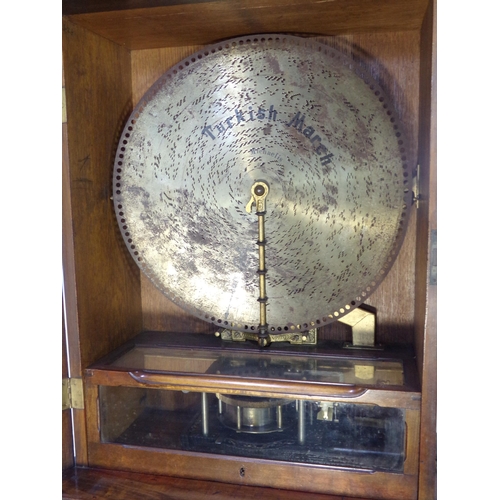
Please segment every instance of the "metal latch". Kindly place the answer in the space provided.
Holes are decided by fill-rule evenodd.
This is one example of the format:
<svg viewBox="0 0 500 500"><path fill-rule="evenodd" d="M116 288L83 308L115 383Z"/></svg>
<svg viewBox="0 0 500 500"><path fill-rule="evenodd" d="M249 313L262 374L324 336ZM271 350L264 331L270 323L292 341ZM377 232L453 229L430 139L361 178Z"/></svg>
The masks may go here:
<svg viewBox="0 0 500 500"><path fill-rule="evenodd" d="M419 206L419 202L422 198L420 192L420 166L421 165L417 164L412 180L412 202L418 210Z"/></svg>
<svg viewBox="0 0 500 500"><path fill-rule="evenodd" d="M83 380L80 378L63 378L62 381L62 410L71 409L84 409L83 384Z"/></svg>

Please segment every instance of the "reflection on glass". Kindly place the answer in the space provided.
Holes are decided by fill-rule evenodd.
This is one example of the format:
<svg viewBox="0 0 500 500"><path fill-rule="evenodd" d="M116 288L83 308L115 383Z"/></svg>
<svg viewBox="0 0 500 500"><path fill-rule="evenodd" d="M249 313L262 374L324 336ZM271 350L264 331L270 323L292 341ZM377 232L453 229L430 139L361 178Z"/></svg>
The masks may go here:
<svg viewBox="0 0 500 500"><path fill-rule="evenodd" d="M158 371L203 374L211 374L228 376L266 378L273 379L288 380L381 386L387 385L400 386L404 385L403 366L400 361L337 358L329 357L285 355L253 352L224 354L194 349L173 349L136 347L115 361L112 366L134 370L142 369Z"/></svg>
<svg viewBox="0 0 500 500"><path fill-rule="evenodd" d="M402 472L404 463L405 411L401 409L340 402L281 399L136 388L100 386L101 441L141 447L149 447L246 457L380 471Z"/></svg>

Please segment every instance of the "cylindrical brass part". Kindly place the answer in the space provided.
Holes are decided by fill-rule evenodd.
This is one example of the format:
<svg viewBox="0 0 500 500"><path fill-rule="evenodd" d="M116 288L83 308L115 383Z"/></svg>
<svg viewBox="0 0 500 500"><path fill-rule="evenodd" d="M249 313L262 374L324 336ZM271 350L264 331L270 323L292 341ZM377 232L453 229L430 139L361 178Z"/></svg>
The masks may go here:
<svg viewBox="0 0 500 500"><path fill-rule="evenodd" d="M237 429L239 430L241 429L242 421L241 407L239 406L237 406Z"/></svg>
<svg viewBox="0 0 500 500"><path fill-rule="evenodd" d="M258 214L258 236L259 242L264 242L265 238L264 218L264 215Z"/></svg>
<svg viewBox="0 0 500 500"><path fill-rule="evenodd" d="M201 394L202 398L202 431L204 436L208 436L209 430L208 403L208 397L207 393L204 392Z"/></svg>
<svg viewBox="0 0 500 500"><path fill-rule="evenodd" d="M259 270L261 271L265 271L265 246L263 245L259 245Z"/></svg>
<svg viewBox="0 0 500 500"><path fill-rule="evenodd" d="M260 299L266 299L266 285L265 274L261 274L260 276L259 274L259 285Z"/></svg>
<svg viewBox="0 0 500 500"><path fill-rule="evenodd" d="M259 297L260 309L259 314L260 318L258 338L258 343L262 348L270 344L270 336L268 330L266 308L267 304L266 287L265 249L265 224L264 217L266 210L265 200L269 191L269 186L263 181L257 181L252 187L252 196L246 207L246 212L251 213L253 204L255 204L258 218L258 232L259 264L258 268L259 282Z"/></svg>
<svg viewBox="0 0 500 500"><path fill-rule="evenodd" d="M298 400L298 441L301 445L305 443L305 404L304 400Z"/></svg>
<svg viewBox="0 0 500 500"><path fill-rule="evenodd" d="M264 303L260 303L260 324L261 326L265 326L267 323L267 319L266 304Z"/></svg>
<svg viewBox="0 0 500 500"><path fill-rule="evenodd" d="M265 258L265 229L264 214L258 214L258 237L259 259L259 288L260 310L260 327L263 328L267 326L266 298L267 300L266 293Z"/></svg>

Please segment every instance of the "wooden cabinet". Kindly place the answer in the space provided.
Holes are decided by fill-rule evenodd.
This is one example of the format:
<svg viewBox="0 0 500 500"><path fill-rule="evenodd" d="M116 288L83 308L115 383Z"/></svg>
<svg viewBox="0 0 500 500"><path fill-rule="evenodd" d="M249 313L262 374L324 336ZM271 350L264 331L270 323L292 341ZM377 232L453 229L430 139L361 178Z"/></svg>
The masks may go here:
<svg viewBox="0 0 500 500"><path fill-rule="evenodd" d="M397 348L413 349L421 400L412 485L406 487L404 498L432 499L435 495L436 467L436 287L431 272L431 241L436 229L436 172L435 3L431 0L330 0L153 1L80 3L69 0L63 3L63 51L67 120L62 131L68 154L63 156L63 253L70 377L83 378L86 369L145 330L213 335L214 327L184 312L160 294L139 271L127 252L114 216L111 181L115 153L122 128L141 96L166 70L203 46L230 37L260 33L287 33L313 37L334 47L367 68L390 97L409 138L409 161L420 173L418 209L414 206L404 244L388 276L366 303L377 309L378 342ZM75 459L77 466L94 466L89 444L95 442L87 404L85 409L73 409ZM333 471L332 478L348 485L340 493L370 496L370 485L363 487L344 473ZM262 474L262 486L284 487L280 465ZM332 325L319 332L319 336L345 341L346 331ZM156 459L148 451L139 450L140 460L152 466L142 472L162 472L154 466ZM242 484L254 484L251 474L237 479ZM166 468L166 474L178 475L178 468ZM326 473L318 472L324 484L329 484ZM386 491L386 498L397 498L397 492ZM86 386L87 399L96 386ZM233 481L221 475L219 481ZM208 479L204 472L198 479ZM135 470L129 463L124 468Z"/></svg>

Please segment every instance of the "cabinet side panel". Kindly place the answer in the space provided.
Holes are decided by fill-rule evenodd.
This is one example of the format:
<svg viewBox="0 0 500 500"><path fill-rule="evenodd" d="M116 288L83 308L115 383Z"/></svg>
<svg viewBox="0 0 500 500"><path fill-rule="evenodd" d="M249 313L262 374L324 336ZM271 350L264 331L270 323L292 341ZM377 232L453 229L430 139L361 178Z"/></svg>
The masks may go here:
<svg viewBox="0 0 500 500"><path fill-rule="evenodd" d="M62 410L62 420L61 424L62 430L62 468L63 470L74 466L73 447L71 409ZM66 341L66 333L64 317L63 316L62 329L62 377L63 379L68 377L68 373Z"/></svg>
<svg viewBox="0 0 500 500"><path fill-rule="evenodd" d="M69 161L67 175L67 194L73 219L62 230L70 234L63 239L69 247L64 251L73 261L73 274L68 281L66 293L74 298L73 305L76 310L75 322L78 333L80 356L78 370L71 376L80 376L83 368L128 340L140 330L142 325L141 313L139 272L125 247L115 218L111 193L111 182L115 151L122 127L131 110L130 55L127 50L63 19L63 52L65 72Z"/></svg>
<svg viewBox="0 0 500 500"><path fill-rule="evenodd" d="M431 283L429 272L432 250L430 243L431 232L437 230L436 189L437 150L436 107L437 101L436 76L436 4L431 0L422 28L421 58L422 62L421 79L421 123L419 137L419 162L421 166L421 191L422 199L420 203L417 239L419 246L417 251L416 284L416 301L415 344L422 385L422 403L419 482L419 500L432 500L436 498L436 445L437 369L437 284Z"/></svg>
<svg viewBox="0 0 500 500"><path fill-rule="evenodd" d="M64 282L63 320L64 338L67 342L67 363L65 369L63 364L63 377L81 377L82 372L80 357L80 347L75 274L75 260L73 242L72 212L69 173L69 161L67 123L67 113L63 114L64 121L62 129L62 237L63 247L62 258ZM71 450L66 443L66 453L71 453L71 464L68 457L63 458L63 464L73 465L73 461L81 465L87 465L87 442L84 409L68 409L63 412L62 424L63 428L63 442L71 441Z"/></svg>

